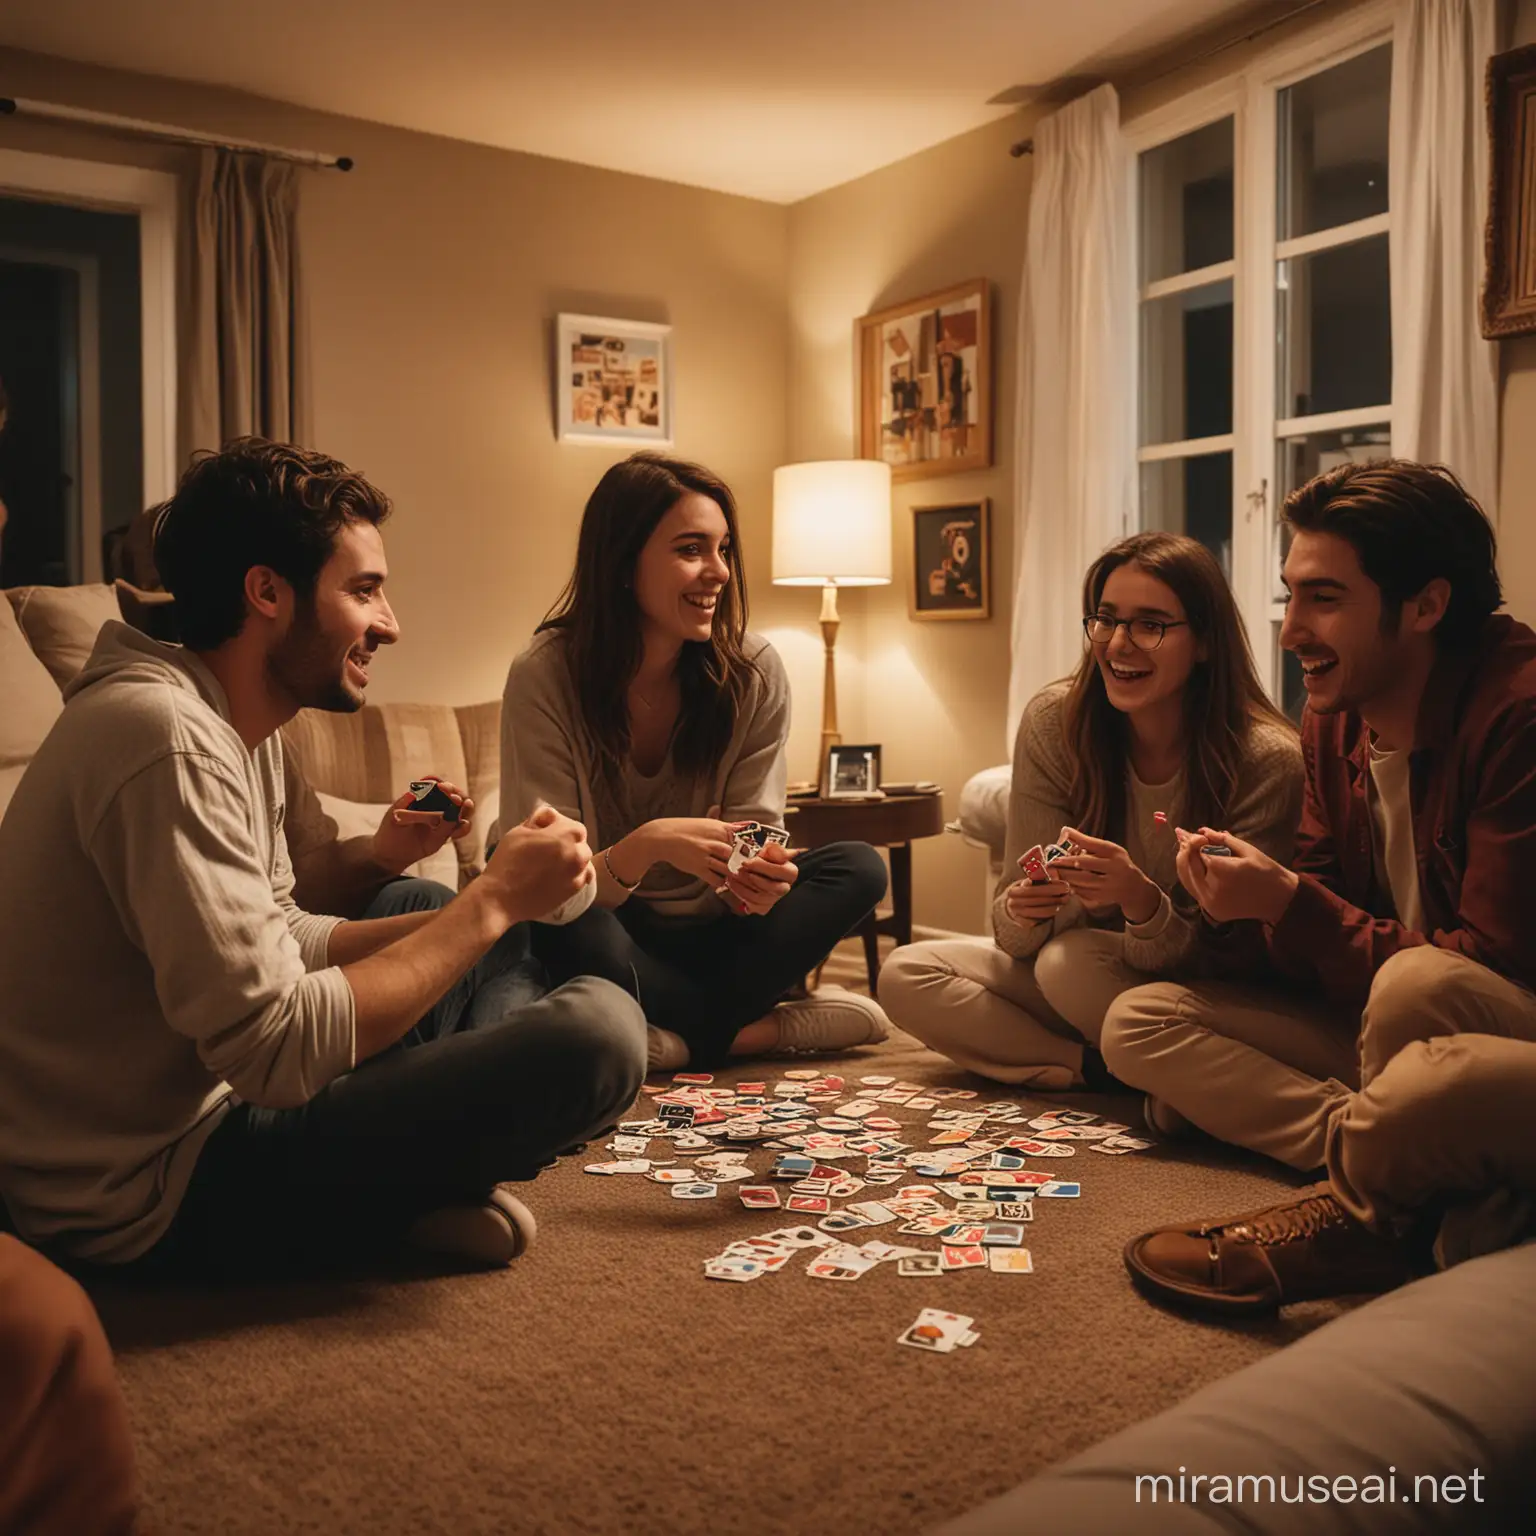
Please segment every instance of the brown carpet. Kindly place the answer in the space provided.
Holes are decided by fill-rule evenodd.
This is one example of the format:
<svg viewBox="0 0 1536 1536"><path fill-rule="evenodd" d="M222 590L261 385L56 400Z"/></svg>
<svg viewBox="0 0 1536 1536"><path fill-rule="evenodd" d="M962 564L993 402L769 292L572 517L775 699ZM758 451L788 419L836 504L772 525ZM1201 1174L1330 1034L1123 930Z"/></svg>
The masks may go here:
<svg viewBox="0 0 1536 1536"><path fill-rule="evenodd" d="M1158 1311L1133 1293L1119 1258L1126 1237L1161 1222L1258 1205L1291 1183L1270 1166L1206 1143L1112 1158L1080 1152L1049 1167L1085 1184L1081 1200L1042 1202L1027 1235L1037 1272L902 1278L886 1263L851 1285L810 1280L800 1263L746 1285L705 1281L700 1263L731 1240L801 1219L742 1208L733 1193L705 1202L680 1202L644 1178L584 1176L581 1164L611 1156L595 1147L543 1176L527 1193L541 1224L537 1246L509 1270L489 1275L388 1277L211 1294L104 1292L97 1297L116 1348L142 1459L153 1530L162 1533L613 1533L752 1536L837 1529L920 1532L1263 1355L1336 1314L1332 1304L1294 1309L1281 1321L1233 1328L1203 1325ZM1045 1105L977 1082L904 1038L842 1061L851 1076L873 1071ZM921 1307L938 1305L975 1316L981 1342L949 1356L927 1356L894 1342ZM1138 1124L1137 1099L1074 1097L1072 1103ZM790 1061L746 1066L717 1080L779 1076ZM894 1108L893 1118L920 1127L928 1116ZM765 1169L773 1154L753 1151L753 1168Z"/></svg>

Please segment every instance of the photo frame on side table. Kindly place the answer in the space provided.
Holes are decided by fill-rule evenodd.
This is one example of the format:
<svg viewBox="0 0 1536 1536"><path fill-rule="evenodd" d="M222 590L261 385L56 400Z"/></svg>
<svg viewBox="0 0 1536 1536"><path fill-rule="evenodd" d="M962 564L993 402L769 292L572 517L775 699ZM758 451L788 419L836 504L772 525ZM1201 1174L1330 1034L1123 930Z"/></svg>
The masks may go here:
<svg viewBox="0 0 1536 1536"><path fill-rule="evenodd" d="M857 323L860 393L860 456L890 463L893 480L903 481L990 467L992 460L991 311L989 281L976 279L863 317Z"/></svg>
<svg viewBox="0 0 1536 1536"><path fill-rule="evenodd" d="M879 786L881 775L881 747L877 744L834 744L828 748L823 771L822 793L826 799L883 799Z"/></svg>
<svg viewBox="0 0 1536 1536"><path fill-rule="evenodd" d="M913 620L947 620L986 619L991 617L990 499L984 497L973 501L912 508L913 530L908 612Z"/></svg>
<svg viewBox="0 0 1536 1536"><path fill-rule="evenodd" d="M1481 301L1481 334L1488 339L1536 332L1536 44L1490 58L1487 69L1487 106L1490 140L1488 206L1485 240L1485 267Z"/></svg>
<svg viewBox="0 0 1536 1536"><path fill-rule="evenodd" d="M555 319L556 436L562 441L611 442L669 446L673 441L670 325L561 313Z"/></svg>

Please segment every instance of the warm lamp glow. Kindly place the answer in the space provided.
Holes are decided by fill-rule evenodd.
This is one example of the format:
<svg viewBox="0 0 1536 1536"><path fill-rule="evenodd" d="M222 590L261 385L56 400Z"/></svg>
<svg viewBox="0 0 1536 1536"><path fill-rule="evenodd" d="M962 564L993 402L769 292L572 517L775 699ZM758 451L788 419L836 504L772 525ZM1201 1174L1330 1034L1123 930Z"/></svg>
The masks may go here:
<svg viewBox="0 0 1536 1536"><path fill-rule="evenodd" d="M836 696L835 647L839 621L837 588L891 583L891 470L886 463L868 460L812 461L779 467L774 474L772 581L777 585L822 587L820 624L824 645L823 707L817 776L823 791L828 748L839 743Z"/></svg>
<svg viewBox="0 0 1536 1536"><path fill-rule="evenodd" d="M783 585L852 587L888 584L891 580L891 474L889 465L873 460L833 460L781 466L774 472L772 582Z"/></svg>

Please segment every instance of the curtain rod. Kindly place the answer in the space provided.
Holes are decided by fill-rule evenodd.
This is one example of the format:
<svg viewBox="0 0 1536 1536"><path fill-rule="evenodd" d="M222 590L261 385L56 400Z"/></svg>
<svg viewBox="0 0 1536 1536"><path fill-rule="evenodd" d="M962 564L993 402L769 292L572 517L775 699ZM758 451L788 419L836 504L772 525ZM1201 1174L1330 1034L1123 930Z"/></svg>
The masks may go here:
<svg viewBox="0 0 1536 1536"><path fill-rule="evenodd" d="M352 170L354 163L352 157L330 155L308 150L299 150L232 137L208 134L169 125L75 107L19 98L0 97L0 115L20 114L61 121L74 122L133 135L178 143L243 151L320 169Z"/></svg>
<svg viewBox="0 0 1536 1536"><path fill-rule="evenodd" d="M1241 35L1230 38L1193 57L1179 60L1142 81L1137 82L1138 87L1147 86L1221 54L1244 43L1251 41L1307 12L1329 3L1329 0L1307 0L1288 11L1261 24ZM1027 138L1010 146L1010 155L1016 158L1034 153L1034 138Z"/></svg>

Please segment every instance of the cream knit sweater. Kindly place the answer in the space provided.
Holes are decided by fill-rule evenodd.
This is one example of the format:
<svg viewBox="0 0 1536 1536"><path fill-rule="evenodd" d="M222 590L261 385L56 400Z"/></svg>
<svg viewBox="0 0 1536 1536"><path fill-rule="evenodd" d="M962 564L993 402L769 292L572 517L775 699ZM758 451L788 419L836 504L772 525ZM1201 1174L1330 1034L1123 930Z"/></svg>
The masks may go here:
<svg viewBox="0 0 1536 1536"><path fill-rule="evenodd" d="M1060 681L1041 690L1025 708L1016 739L1003 868L991 911L997 945L1016 958L1030 958L1055 934L1093 922L1078 899L1070 898L1052 920L1017 924L1007 915L1005 890L1020 878L1017 859L1033 845L1053 842L1071 818L1069 805L1076 769L1065 735L1064 707L1068 684ZM1171 826L1182 821L1185 790L1183 771L1162 786L1143 785L1127 767L1126 826L1121 842L1134 862L1164 893L1156 911L1145 924L1124 924L1124 960L1134 968L1154 974L1174 973L1190 959L1198 938L1199 910L1178 883L1175 862L1177 847ZM1288 866L1303 794L1303 763L1297 735L1267 720L1250 731L1233 800L1223 819L1223 828L1252 843ZM1160 809L1168 815L1169 827L1155 825L1152 814Z"/></svg>

